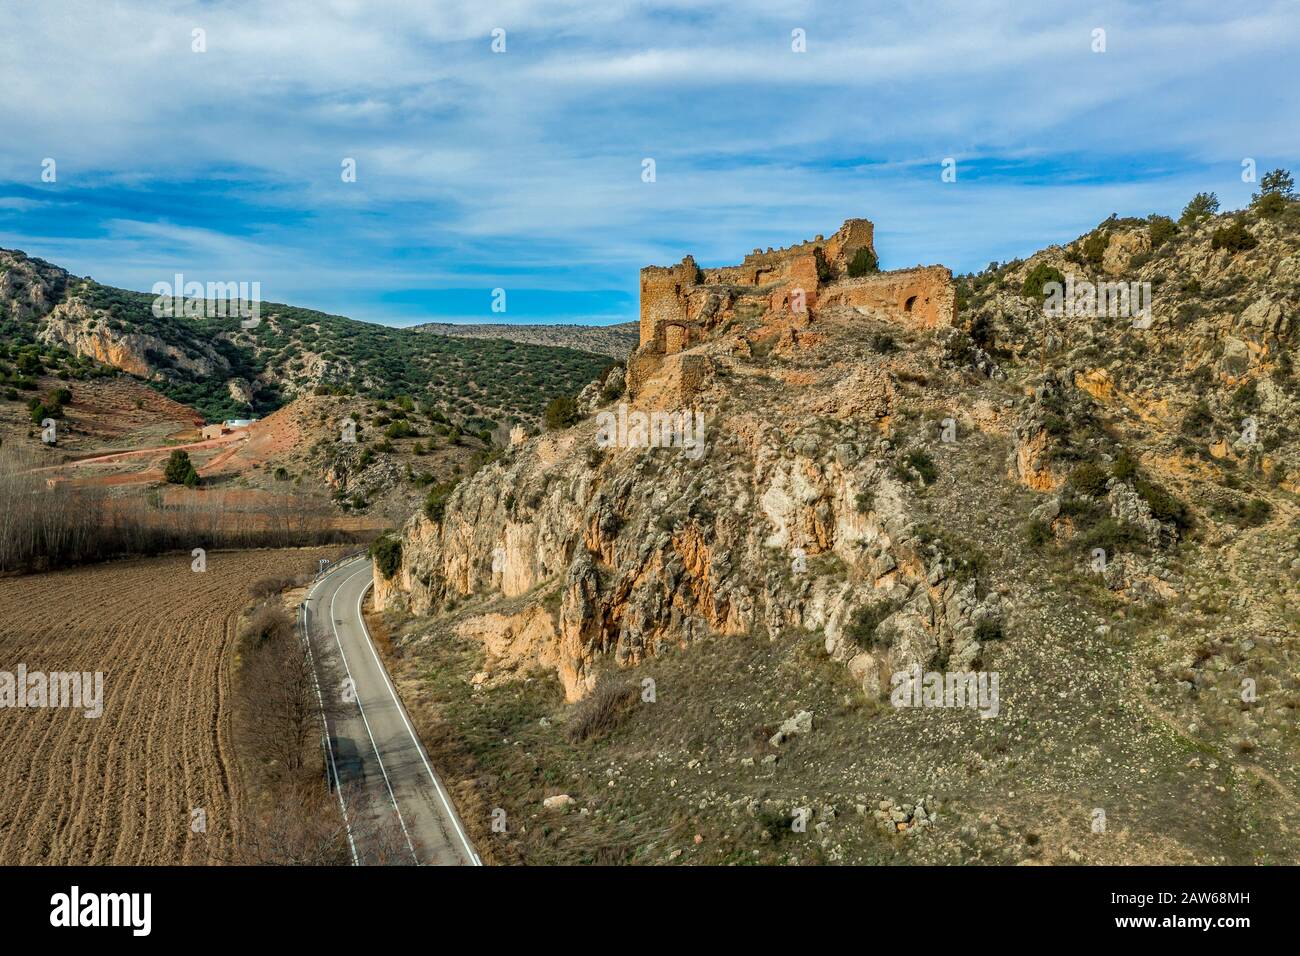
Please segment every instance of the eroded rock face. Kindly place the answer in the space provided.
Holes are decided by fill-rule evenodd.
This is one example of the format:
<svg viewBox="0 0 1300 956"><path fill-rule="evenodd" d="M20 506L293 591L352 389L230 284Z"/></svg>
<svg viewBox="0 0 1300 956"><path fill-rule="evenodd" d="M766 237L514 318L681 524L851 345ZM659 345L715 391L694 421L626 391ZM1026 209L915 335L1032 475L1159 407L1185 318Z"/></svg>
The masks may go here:
<svg viewBox="0 0 1300 956"><path fill-rule="evenodd" d="M402 565L392 581L379 581L375 594L381 606L403 605L419 616L475 600L461 614L460 633L482 639L489 654L484 680L531 665L554 669L571 700L588 692L602 668L628 665L706 635L774 634L789 627L822 632L827 654L844 664L873 696L884 692L891 671L943 659L966 667L979 657L976 624L999 608L951 575L951 562L917 536L909 492L896 473L896 452L886 437L899 400L894 376L862 351L851 360L837 354L834 341L861 339L859 310L827 307L811 321L825 354L839 359L790 377L785 387L755 375L754 336L722 337L661 361L630 397L602 405L595 389L584 392L583 407L596 412L630 402L624 413L663 413L687 408L704 426L703 454L691 455L686 447L601 447L598 419L513 444L451 494L441 524L417 515L403 529ZM877 629L861 612L883 604L890 610ZM682 386L678 365L695 369L689 389Z"/></svg>
<svg viewBox="0 0 1300 956"><path fill-rule="evenodd" d="M36 336L42 344L60 346L79 356L87 357L144 378L156 378L161 376L160 366L165 362L196 377L206 377L229 372L229 362L209 346L201 347L194 356L154 336L142 333L120 331L113 328L102 311L93 311L78 299L73 298L58 304L49 314Z"/></svg>

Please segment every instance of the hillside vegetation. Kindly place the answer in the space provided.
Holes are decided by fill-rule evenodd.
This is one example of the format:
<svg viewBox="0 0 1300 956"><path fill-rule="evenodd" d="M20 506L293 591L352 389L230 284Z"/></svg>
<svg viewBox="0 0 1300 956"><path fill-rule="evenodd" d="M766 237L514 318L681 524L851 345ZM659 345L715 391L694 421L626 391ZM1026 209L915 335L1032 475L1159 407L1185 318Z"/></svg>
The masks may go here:
<svg viewBox="0 0 1300 956"><path fill-rule="evenodd" d="M0 250L0 372L3 388L21 391L27 380L44 369L73 378L104 373L109 368L134 374L171 398L196 408L209 420L266 413L305 393L355 394L382 400L406 394L435 403L442 413L457 420L474 417L498 423L513 419L536 420L551 396L575 392L611 364L606 356L502 339L456 338L388 327L282 304L262 302L258 326L244 329L238 316L205 318L153 313L154 295L105 286L19 252Z"/></svg>

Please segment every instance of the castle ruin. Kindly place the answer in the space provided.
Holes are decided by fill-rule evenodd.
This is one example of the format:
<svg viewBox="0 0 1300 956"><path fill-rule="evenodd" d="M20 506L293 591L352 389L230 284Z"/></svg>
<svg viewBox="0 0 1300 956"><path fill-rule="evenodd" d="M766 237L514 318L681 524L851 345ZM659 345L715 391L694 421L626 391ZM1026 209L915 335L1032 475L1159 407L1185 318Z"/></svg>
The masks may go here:
<svg viewBox="0 0 1300 956"><path fill-rule="evenodd" d="M703 269L689 255L672 267L643 267L640 276L640 344L628 364L628 381L632 391L659 371L665 357L677 355L715 337L721 328L741 310L758 317L768 329L806 330L820 314L833 309L846 309L924 327L951 324L955 316L955 293L950 270L942 266L926 266L850 277L849 266L863 249L875 267L874 225L867 219L849 219L829 239L822 236L778 250L754 250L737 266ZM689 362L682 361L682 375L690 378Z"/></svg>

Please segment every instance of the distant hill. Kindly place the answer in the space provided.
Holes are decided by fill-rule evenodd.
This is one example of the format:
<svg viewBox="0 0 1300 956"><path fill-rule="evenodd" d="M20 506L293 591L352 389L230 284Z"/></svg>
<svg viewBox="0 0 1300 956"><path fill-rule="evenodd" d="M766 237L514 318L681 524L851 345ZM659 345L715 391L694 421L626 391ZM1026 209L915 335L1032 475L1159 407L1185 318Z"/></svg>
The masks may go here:
<svg viewBox="0 0 1300 956"><path fill-rule="evenodd" d="M503 339L525 344L570 348L623 360L639 343L639 323L632 321L606 326L586 326L571 324L544 324L534 325L429 323L411 327L415 331L457 338L484 339Z"/></svg>
<svg viewBox="0 0 1300 956"><path fill-rule="evenodd" d="M578 350L493 337L463 338L422 334L277 303L261 302L259 325L245 330L238 316L205 318L153 313L154 295L106 286L20 252L0 249L0 387L21 391L43 372L74 379L115 369L136 376L174 400L193 406L210 420L271 412L295 396L312 393L391 399L407 394L476 431L511 419L536 420L552 397L577 392L612 364L603 349Z"/></svg>

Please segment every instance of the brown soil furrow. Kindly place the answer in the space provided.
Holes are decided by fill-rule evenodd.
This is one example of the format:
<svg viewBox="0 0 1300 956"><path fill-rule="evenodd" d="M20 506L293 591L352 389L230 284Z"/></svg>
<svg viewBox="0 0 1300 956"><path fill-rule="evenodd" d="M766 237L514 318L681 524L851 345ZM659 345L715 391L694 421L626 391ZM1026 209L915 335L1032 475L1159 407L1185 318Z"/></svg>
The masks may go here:
<svg viewBox="0 0 1300 956"><path fill-rule="evenodd" d="M187 555L117 562L74 570L0 580L0 669L13 670L22 662L31 669L104 671L104 715L93 720L72 709L0 709L0 865L61 864L201 864L229 860L244 805L231 729L231 669L239 615L248 602L248 585L258 578L300 569L313 552L290 550L210 553L206 574L191 573ZM190 833L190 811L197 806L207 810L207 834Z"/></svg>

